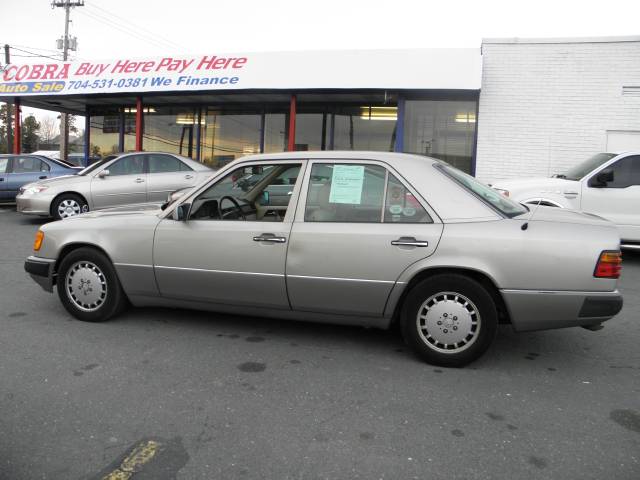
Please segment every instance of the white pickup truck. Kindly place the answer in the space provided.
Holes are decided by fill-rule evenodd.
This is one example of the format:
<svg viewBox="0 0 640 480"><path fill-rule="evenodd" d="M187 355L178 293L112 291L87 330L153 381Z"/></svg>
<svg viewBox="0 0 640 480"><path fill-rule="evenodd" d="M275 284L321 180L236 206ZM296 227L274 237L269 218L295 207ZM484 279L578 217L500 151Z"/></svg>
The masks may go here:
<svg viewBox="0 0 640 480"><path fill-rule="evenodd" d="M609 153L600 153L573 167L564 173L556 174L549 178L537 178L499 181L492 184L493 188L514 200L535 207L538 203L543 206L559 207L577 210L598 215L611 221L617 225L622 239L622 247L640 251L640 152L626 152L621 154Z"/></svg>

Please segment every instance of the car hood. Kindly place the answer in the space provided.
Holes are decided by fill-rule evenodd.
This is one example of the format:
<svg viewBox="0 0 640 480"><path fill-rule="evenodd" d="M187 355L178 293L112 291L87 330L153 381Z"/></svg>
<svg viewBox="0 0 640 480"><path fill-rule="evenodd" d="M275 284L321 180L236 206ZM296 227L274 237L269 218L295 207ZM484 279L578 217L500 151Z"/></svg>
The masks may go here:
<svg viewBox="0 0 640 480"><path fill-rule="evenodd" d="M37 181L28 185L46 185L50 187L71 183L81 182L88 181L89 177L75 175L76 174L65 175L59 176Z"/></svg>
<svg viewBox="0 0 640 480"><path fill-rule="evenodd" d="M575 186L578 182L574 180L570 180L561 178L549 177L538 177L536 178L517 179L507 180L501 180L491 183L491 186L495 188L511 191L553 188L560 189L569 186Z"/></svg>
<svg viewBox="0 0 640 480"><path fill-rule="evenodd" d="M561 223L567 223L589 225L610 226L615 229L614 223L596 215L563 208L529 205L530 211L514 218L521 220L534 222L541 221Z"/></svg>
<svg viewBox="0 0 640 480"><path fill-rule="evenodd" d="M70 217L70 219L79 218L77 219L88 218L119 217L122 217L158 215L161 211L161 203L156 202L154 203L147 203L122 206L91 211L76 217Z"/></svg>

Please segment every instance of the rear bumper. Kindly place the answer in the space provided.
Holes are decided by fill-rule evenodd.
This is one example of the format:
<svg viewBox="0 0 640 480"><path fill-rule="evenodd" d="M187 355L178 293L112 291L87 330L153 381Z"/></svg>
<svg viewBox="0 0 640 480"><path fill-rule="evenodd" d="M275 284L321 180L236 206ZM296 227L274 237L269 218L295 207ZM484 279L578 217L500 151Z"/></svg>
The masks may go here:
<svg viewBox="0 0 640 480"><path fill-rule="evenodd" d="M16 209L19 213L43 216L50 216L50 209L51 199L47 197L18 195L16 198Z"/></svg>
<svg viewBox="0 0 640 480"><path fill-rule="evenodd" d="M612 318L622 309L623 301L621 294L617 291L609 292L542 291L523 290L501 290L502 294L509 312L513 328L517 331L529 331L581 326L589 326L596 325Z"/></svg>
<svg viewBox="0 0 640 480"><path fill-rule="evenodd" d="M35 282L39 284L45 291L52 292L54 283L54 272L55 260L32 256L29 256L26 260L24 266L25 270Z"/></svg>

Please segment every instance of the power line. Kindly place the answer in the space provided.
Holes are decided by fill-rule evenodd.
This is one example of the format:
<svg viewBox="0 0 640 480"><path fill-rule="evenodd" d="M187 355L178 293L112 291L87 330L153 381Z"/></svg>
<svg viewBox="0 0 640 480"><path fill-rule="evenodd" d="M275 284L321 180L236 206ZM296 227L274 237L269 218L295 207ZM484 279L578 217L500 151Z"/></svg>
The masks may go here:
<svg viewBox="0 0 640 480"><path fill-rule="evenodd" d="M58 50L41 48L39 47L27 46L25 45L13 44L13 46L22 48L26 48L31 50L42 51L57 54L60 52Z"/></svg>
<svg viewBox="0 0 640 480"><path fill-rule="evenodd" d="M179 48L184 51L185 47L171 40L169 40L159 35L155 32L130 20L109 11L94 4L86 4L91 9L95 9L99 12L92 12L97 15L102 14L117 20L120 23L130 24L137 32L142 31L146 33L146 35L159 41L167 45ZM114 21L109 18L106 19Z"/></svg>
<svg viewBox="0 0 640 480"><path fill-rule="evenodd" d="M56 58L46 55L41 55L37 53L12 46L9 47L13 50L15 50L20 52L29 54L35 57L48 58L57 61L61 61L61 59L60 58ZM17 56L19 55L14 55Z"/></svg>
<svg viewBox="0 0 640 480"><path fill-rule="evenodd" d="M86 11L78 12L78 13L101 23L108 27L115 29L138 40L145 41L157 47L162 48L167 48L167 46L153 39L131 30L121 26L115 22L106 18L102 17L90 12Z"/></svg>

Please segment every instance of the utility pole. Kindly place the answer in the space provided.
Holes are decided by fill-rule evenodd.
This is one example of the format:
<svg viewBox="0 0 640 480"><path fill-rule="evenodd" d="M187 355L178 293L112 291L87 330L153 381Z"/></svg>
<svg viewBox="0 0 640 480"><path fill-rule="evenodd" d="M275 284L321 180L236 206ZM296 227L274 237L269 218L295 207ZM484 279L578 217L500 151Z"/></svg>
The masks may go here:
<svg viewBox="0 0 640 480"><path fill-rule="evenodd" d="M12 115L12 111L13 107L7 103L6 106L6 120L7 142L7 153L13 153L13 134ZM7 44L4 45L5 63L5 69L10 63L10 46Z"/></svg>
<svg viewBox="0 0 640 480"><path fill-rule="evenodd" d="M55 0L51 2L52 8L65 8L65 32L62 41L63 61L68 61L68 52L70 48L69 28L70 18L70 12L71 8L84 6L84 0ZM60 120L60 157L65 160L68 158L69 117L67 113L61 113ZM73 50L76 51L76 39L74 36L73 43Z"/></svg>

